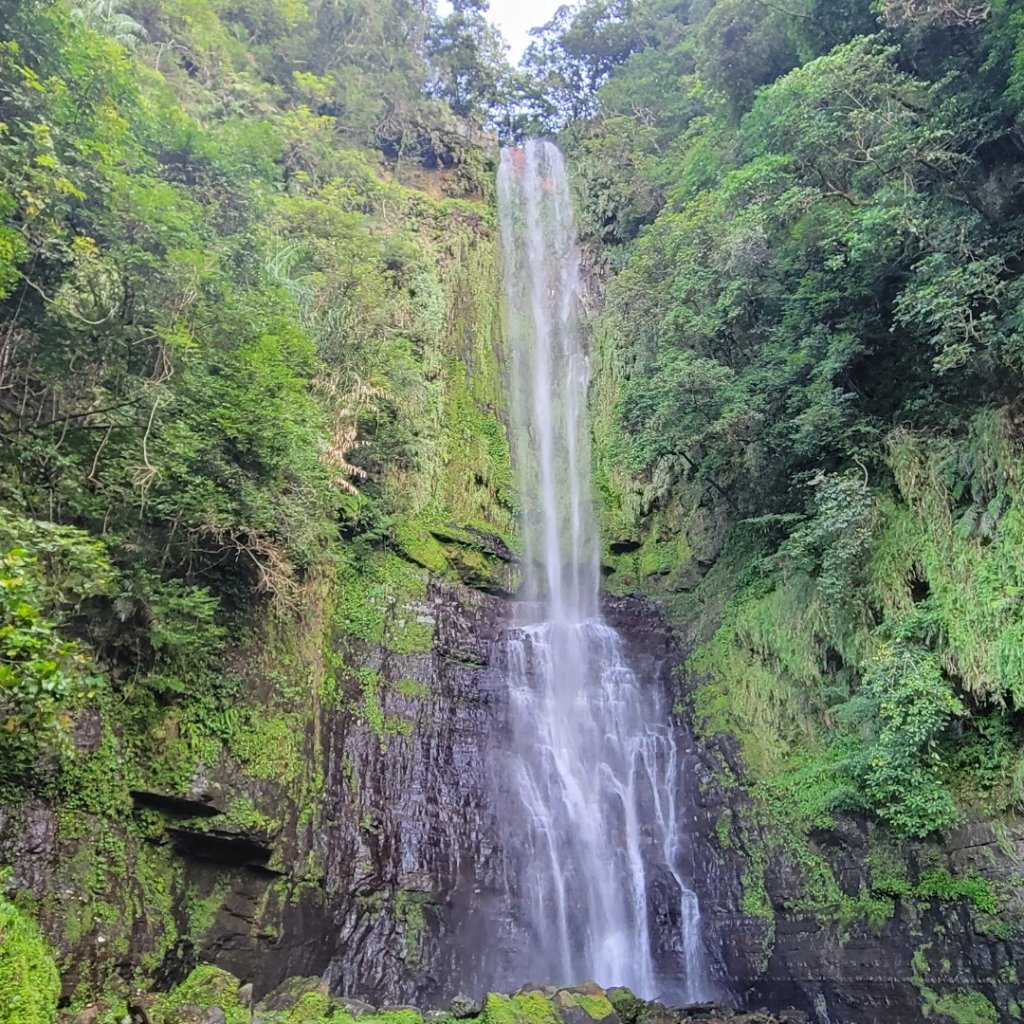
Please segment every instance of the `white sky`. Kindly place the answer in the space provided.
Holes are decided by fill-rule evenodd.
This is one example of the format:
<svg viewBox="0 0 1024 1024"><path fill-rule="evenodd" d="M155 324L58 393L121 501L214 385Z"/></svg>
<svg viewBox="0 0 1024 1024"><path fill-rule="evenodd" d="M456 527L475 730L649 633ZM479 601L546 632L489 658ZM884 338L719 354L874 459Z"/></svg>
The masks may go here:
<svg viewBox="0 0 1024 1024"><path fill-rule="evenodd" d="M530 40L529 29L547 23L565 0L490 0L490 19L499 27L510 46L510 58L514 64L518 62ZM439 7L442 11L448 6L441 0Z"/></svg>
<svg viewBox="0 0 1024 1024"><path fill-rule="evenodd" d="M510 54L513 63L517 63L530 40L528 29L547 23L565 0L490 0L490 19L498 25L511 47Z"/></svg>

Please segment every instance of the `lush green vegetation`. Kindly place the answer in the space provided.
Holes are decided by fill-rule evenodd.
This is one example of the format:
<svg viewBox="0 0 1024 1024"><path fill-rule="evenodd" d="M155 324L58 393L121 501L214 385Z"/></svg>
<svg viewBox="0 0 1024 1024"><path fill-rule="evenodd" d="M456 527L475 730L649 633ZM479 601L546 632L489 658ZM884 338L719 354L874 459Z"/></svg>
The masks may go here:
<svg viewBox="0 0 1024 1024"><path fill-rule="evenodd" d="M13 904L0 897L0 1023L5 1024L51 1024L56 1012L60 986L57 968L53 954L30 917Z"/></svg>
<svg viewBox="0 0 1024 1024"><path fill-rule="evenodd" d="M760 819L720 818L718 842L748 856L743 910L773 928L762 834L776 835L807 884L793 908L880 925L899 901L965 900L981 918L998 912L1001 898L983 878L876 870L870 890L846 895L805 836L843 811L875 818L886 843L948 829L969 807L996 818L1024 802L1024 486L1021 421L1024 200L1019 126L1024 100L1024 4L1019 0L590 0L560 9L513 72L479 0L456 0L442 17L428 0L0 0L0 799L8 806L39 796L53 806L75 913L56 888L37 909L60 953L111 936L71 1000L80 1001L125 959L133 920L149 919L144 977L202 939L225 892L185 890L157 813L131 794L186 795L211 775L286 796L292 829L316 828L322 780L321 711L342 709L385 750L409 737L408 702L429 698L420 682L390 676L389 662L429 650L432 630L420 613L430 574L501 592L513 582L492 535L512 538L515 517L502 394L490 126L512 139L526 132L558 132L572 158L589 252L609 281L595 329L595 444L611 586L659 594L697 643L688 667L698 728L738 736ZM19 1014L44 1018L57 995L49 951L21 911L0 902L0 982L36 993ZM282 827L248 791L233 793L218 823L256 836ZM552 1006L529 994L488 1000L485 1018L547 1022ZM418 958L428 893L394 899L410 965ZM987 1021L985 1005L947 995L933 1009L955 1019ZM220 999L223 976L207 971L172 999ZM311 1021L330 1012L315 991L303 997ZM295 877L314 886L322 868L310 860ZM341 769L354 798L360 782L345 756Z"/></svg>
<svg viewBox="0 0 1024 1024"><path fill-rule="evenodd" d="M1024 227L1018 138L1023 8L1013 0L979 5L950 0L798 0L794 3L593 0L561 13L539 38L530 60L578 96L571 121L548 116L574 157L584 226L611 271L604 310L594 327L600 351L595 431L614 586L660 591L700 643L691 663L701 728L738 734L751 772L809 822L841 809L868 812L898 836L921 836L954 823L969 804L997 815L1024 800L1022 634L1019 390L1023 382L1020 265Z"/></svg>
<svg viewBox="0 0 1024 1024"><path fill-rule="evenodd" d="M358 616L383 619L404 591L423 585L373 552L392 546L402 553L429 527L509 530L511 517L507 445L497 416L496 305L489 208L477 200L492 187L483 149L462 139L448 105L427 95L435 74L425 57L422 32L443 40L445 25L407 2L322 5L272 1L223 10L212 4L7 4L1 12L7 39L0 54L3 234L0 238L0 493L3 547L2 780L9 789L29 782L48 752L60 759L74 712L88 703L130 705L119 717L144 732L171 707L207 735L191 734L193 745L224 738L238 692L220 670L228 639L263 607L290 609L325 572L358 585L359 605L342 627L367 640L382 641ZM442 548L428 568L458 574Z"/></svg>
<svg viewBox="0 0 1024 1024"><path fill-rule="evenodd" d="M453 20L414 0L256 0L252 2L77 0L0 1L0 799L11 810L37 796L54 808L61 877L37 907L77 1004L95 993L129 961L142 978L201 942L228 890L189 888L165 834L166 821L131 793L193 794L213 780L224 799L217 827L256 836L313 829L323 789L322 710L342 711L386 746L409 735L412 723L391 709L430 695L369 665L430 648L431 632L411 606L426 596L428 574L499 589L512 585L498 537L512 538L514 511L500 376L500 330L493 208L494 141L481 128L487 89L474 71L488 61L505 74L499 43L473 4ZM143 954L129 953L132 928L147 921ZM295 873L295 887L322 876L312 861ZM200 817L183 823L198 835L211 821ZM410 936L417 928L416 907L405 908Z"/></svg>

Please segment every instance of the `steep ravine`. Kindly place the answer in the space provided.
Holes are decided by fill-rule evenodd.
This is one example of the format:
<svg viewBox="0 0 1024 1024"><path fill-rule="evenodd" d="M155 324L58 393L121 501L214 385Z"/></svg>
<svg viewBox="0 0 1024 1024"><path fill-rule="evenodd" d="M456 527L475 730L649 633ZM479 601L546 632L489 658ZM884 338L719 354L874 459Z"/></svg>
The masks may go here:
<svg viewBox="0 0 1024 1024"><path fill-rule="evenodd" d="M227 667L244 685L240 701L259 710L250 734L215 752L191 747L170 713L150 740L153 757L181 747L180 785L139 785L122 794L111 779L113 726L96 713L81 716L73 737L94 798L88 806L33 801L0 810L0 861L12 867L6 885L34 910L61 963L64 1001L77 1007L177 983L198 963L216 963L262 995L292 976L323 976L334 993L388 1005L446 1006L456 993L518 987L517 958L494 793L494 759L508 744L507 684L492 668L492 648L510 622L516 571L500 490L501 340L494 307L496 274L493 240L480 211L456 209L444 223L462 232L447 252L444 345L438 358L449 449L429 467L450 515L409 516L366 556L374 568L321 567L306 577L294 608L260 611L248 636L236 638ZM689 807L688 871L701 901L706 948L722 999L747 1006L797 1007L821 1024L909 1024L927 1019L965 1024L1008 1024L1020 1015L1017 968L1024 958L1019 926L1024 829L970 822L937 842L891 847L862 821L843 821L797 842L763 814L735 744L726 734L696 742L691 699L700 680L682 670L695 638L683 627L669 625L657 602L634 594L604 599L603 616L620 634L638 679L671 695ZM721 553L722 514L697 500L692 517L676 525L696 554L677 571L684 583L702 579ZM677 901L655 878L648 897L660 954L670 962L679 928ZM631 539L611 538L624 558L638 558ZM986 904L987 880L1005 897L999 908ZM477 454L499 451L482 474Z"/></svg>
<svg viewBox="0 0 1024 1024"><path fill-rule="evenodd" d="M122 871L134 881L107 896L97 891L101 878L81 872L93 855L91 844L114 850L116 833L63 837L52 809L36 804L3 819L6 856L15 862L17 883L38 895L47 932L63 954L69 995L81 979L108 988L160 946L162 927L149 876L158 857L166 866L168 911L183 924L201 902L210 918L197 941L168 950L155 978L172 983L193 962L211 961L254 985L257 997L292 976L325 975L333 991L383 1004L445 1005L456 992L515 987L514 964L491 787L492 754L506 739L508 708L504 682L488 669L492 646L510 615L506 599L436 578L414 612L431 631L430 650L384 658L379 665L389 687L383 710L413 722L411 734L382 740L349 714L320 711L318 749L323 769L323 799L315 828L296 817L298 796L241 778L212 780L188 802L138 793L136 818L148 822L146 838L129 835ZM1016 970L1024 948L963 898L897 897L891 916L881 921L839 919L808 903L823 866L829 866L842 892L853 899L883 882L867 828L852 822L814 838L815 864L796 862L780 835L749 827L751 798L728 777L736 754L725 736L705 750L694 743L679 679L685 644L650 603L636 597L607 599L604 615L623 636L630 659L644 683L677 693L679 743L685 751L694 804L691 829L692 873L702 903L706 945L724 996L747 1006L800 1007L815 1020L859 1024L936 1019L1015 1020ZM995 835L990 826L975 822L941 844L919 844L904 851L908 880L941 870L1013 883L1019 876L1024 834ZM271 836L255 825L218 829L215 811L243 791L283 824ZM674 933L673 904L653 889L650 907L663 937ZM963 1016L985 1004L998 1008L998 1015ZM215 827L196 829L197 813Z"/></svg>

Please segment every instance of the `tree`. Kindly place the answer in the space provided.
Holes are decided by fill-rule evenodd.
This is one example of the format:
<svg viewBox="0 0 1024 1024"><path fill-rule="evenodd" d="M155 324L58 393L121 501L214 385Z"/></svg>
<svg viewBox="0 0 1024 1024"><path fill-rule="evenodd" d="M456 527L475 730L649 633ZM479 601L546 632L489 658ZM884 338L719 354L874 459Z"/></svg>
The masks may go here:
<svg viewBox="0 0 1024 1024"><path fill-rule="evenodd" d="M635 0L589 0L578 6L562 5L548 23L531 31L534 39L525 53L522 64L532 80L527 103L532 107L538 130L552 132L593 115L596 108L597 94L611 72L642 44L631 17Z"/></svg>
<svg viewBox="0 0 1024 1024"><path fill-rule="evenodd" d="M463 117L484 120L491 116L506 99L511 83L512 70L506 58L507 45L486 16L489 8L489 0L453 0L451 13L443 18L434 17L427 39L426 52L432 68L432 75L429 87L431 94L447 101L455 113Z"/></svg>

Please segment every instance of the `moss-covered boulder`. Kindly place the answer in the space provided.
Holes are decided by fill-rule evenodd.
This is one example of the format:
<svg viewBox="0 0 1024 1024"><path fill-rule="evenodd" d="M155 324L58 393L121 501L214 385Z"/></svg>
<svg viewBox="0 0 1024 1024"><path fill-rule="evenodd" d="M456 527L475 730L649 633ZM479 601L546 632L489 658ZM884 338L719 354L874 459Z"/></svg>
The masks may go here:
<svg viewBox="0 0 1024 1024"><path fill-rule="evenodd" d="M647 1004L628 988L624 987L617 987L608 990L606 994L614 1008L622 1024L637 1024Z"/></svg>
<svg viewBox="0 0 1024 1024"><path fill-rule="evenodd" d="M489 994L485 1001L482 1016L483 1024L561 1024L561 1020L548 994L539 989L532 991L522 991L512 996L507 996L494 993Z"/></svg>
<svg viewBox="0 0 1024 1024"><path fill-rule="evenodd" d="M553 997L552 1002L564 1024L619 1024L619 1019L615 1008L603 989L594 982L585 982L580 985L558 990Z"/></svg>
<svg viewBox="0 0 1024 1024"><path fill-rule="evenodd" d="M335 1015L332 1003L328 995L324 991L315 990L305 992L283 1016L267 1018L268 1022L279 1019L284 1024L326 1024L333 1020L341 1021L344 1015Z"/></svg>
<svg viewBox="0 0 1024 1024"><path fill-rule="evenodd" d="M152 1024L211 1024L222 1015L224 1024L250 1024L251 1014L239 997L239 981L227 972L213 966L202 966L195 969L181 985L169 992L158 997L151 1007L148 1014ZM220 1011L217 1016L212 1016L212 1011Z"/></svg>
<svg viewBox="0 0 1024 1024"><path fill-rule="evenodd" d="M458 994L452 1000L450 1004L450 1015L458 1020L463 1020L479 1016L482 1011L482 1005L475 999L464 994Z"/></svg>
<svg viewBox="0 0 1024 1024"><path fill-rule="evenodd" d="M320 977L292 977L266 995L256 1010L268 1013L292 1009L308 996L315 996L329 1003L329 987Z"/></svg>

